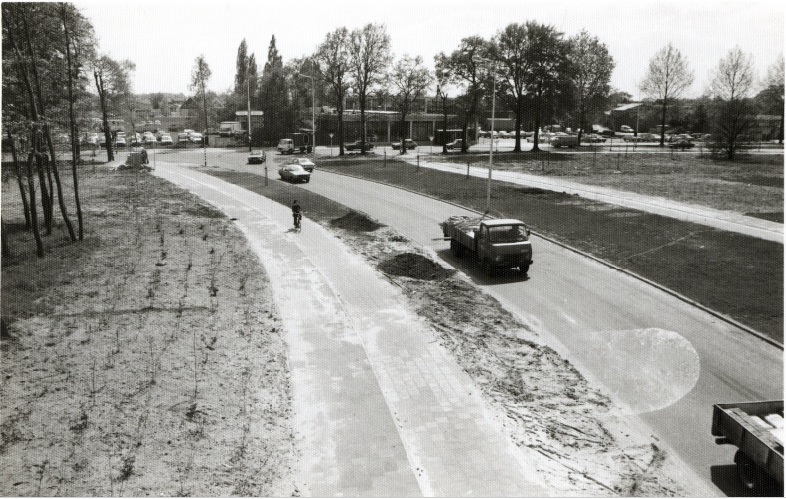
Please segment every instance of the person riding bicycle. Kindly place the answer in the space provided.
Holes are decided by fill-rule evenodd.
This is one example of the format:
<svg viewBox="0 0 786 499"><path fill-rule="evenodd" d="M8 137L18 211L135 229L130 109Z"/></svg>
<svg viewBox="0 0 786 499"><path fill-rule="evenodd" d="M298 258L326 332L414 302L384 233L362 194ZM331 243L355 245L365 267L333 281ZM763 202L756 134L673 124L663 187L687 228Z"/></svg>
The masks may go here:
<svg viewBox="0 0 786 499"><path fill-rule="evenodd" d="M292 211L294 226L298 228L300 224L300 220L302 217L302 209L297 200L294 200L292 206Z"/></svg>

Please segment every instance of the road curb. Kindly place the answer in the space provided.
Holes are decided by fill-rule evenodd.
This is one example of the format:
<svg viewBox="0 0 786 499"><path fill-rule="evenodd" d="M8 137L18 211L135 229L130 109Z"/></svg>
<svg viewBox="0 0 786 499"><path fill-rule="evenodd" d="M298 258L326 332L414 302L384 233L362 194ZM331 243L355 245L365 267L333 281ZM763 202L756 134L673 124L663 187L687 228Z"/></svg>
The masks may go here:
<svg viewBox="0 0 786 499"><path fill-rule="evenodd" d="M658 289L721 320L746 332L779 349L784 350L783 344L748 326L739 322L734 319L693 300L667 287L657 283L634 272L620 267L602 259L532 230L533 235L557 245L577 254L595 261L609 268L620 272ZM480 211L463 206L453 202L444 200L437 197L385 182L366 178L360 176L332 171L332 173L377 183L415 194L424 196L481 215Z"/></svg>

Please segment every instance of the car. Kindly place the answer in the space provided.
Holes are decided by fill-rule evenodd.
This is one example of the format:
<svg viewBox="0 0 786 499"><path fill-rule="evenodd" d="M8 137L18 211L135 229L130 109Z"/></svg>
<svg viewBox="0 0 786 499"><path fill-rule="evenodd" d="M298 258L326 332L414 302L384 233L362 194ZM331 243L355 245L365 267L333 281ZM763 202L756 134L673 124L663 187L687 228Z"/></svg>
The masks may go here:
<svg viewBox="0 0 786 499"><path fill-rule="evenodd" d="M307 172L313 172L315 165L310 159L302 157L298 158L295 158L289 163L294 164L298 164L304 168Z"/></svg>
<svg viewBox="0 0 786 499"><path fill-rule="evenodd" d="M87 146L96 147L98 144L99 138L97 133L90 133L86 135L85 135L82 141L82 144Z"/></svg>
<svg viewBox="0 0 786 499"><path fill-rule="evenodd" d="M308 183L310 180L311 173L307 172L303 167L298 164L287 164L279 169L279 174L282 180L294 182L301 182Z"/></svg>
<svg viewBox="0 0 786 499"><path fill-rule="evenodd" d="M160 141L161 145L173 145L173 141L170 135L166 133L165 133L161 135L161 137Z"/></svg>
<svg viewBox="0 0 786 499"><path fill-rule="evenodd" d="M185 132L179 132L177 136L178 142L178 144L181 144L186 145L189 141L189 134Z"/></svg>
<svg viewBox="0 0 786 499"><path fill-rule="evenodd" d="M551 146L555 148L562 147L575 147L579 145L578 136L559 132L552 137L550 142Z"/></svg>
<svg viewBox="0 0 786 499"><path fill-rule="evenodd" d="M683 151L694 147L696 145L692 141L685 139L680 139L669 143L669 147L673 149L683 150Z"/></svg>
<svg viewBox="0 0 786 499"><path fill-rule="evenodd" d="M115 147L125 147L126 145L126 141L125 137L118 134L116 138L114 143Z"/></svg>
<svg viewBox="0 0 786 499"><path fill-rule="evenodd" d="M606 142L607 139L597 134L587 134L582 136L582 140L583 142L592 143L601 143Z"/></svg>
<svg viewBox="0 0 786 499"><path fill-rule="evenodd" d="M621 125L620 128L620 132L625 133L634 133L634 129L629 126L625 125Z"/></svg>
<svg viewBox="0 0 786 499"><path fill-rule="evenodd" d="M463 141L463 139L456 139L446 144L446 148L449 150L456 149L461 149Z"/></svg>
<svg viewBox="0 0 786 499"><path fill-rule="evenodd" d="M197 132L193 132L188 135L188 140L193 143L197 143L201 144L203 140L203 135Z"/></svg>
<svg viewBox="0 0 786 499"><path fill-rule="evenodd" d="M360 151L362 143L361 139L353 142L343 144L346 151L356 151L354 150ZM373 143L367 141L365 145L365 150L367 151L373 149L374 146Z"/></svg>
<svg viewBox="0 0 786 499"><path fill-rule="evenodd" d="M137 132L130 137L129 141L131 146L139 146L141 142L141 137Z"/></svg>
<svg viewBox="0 0 786 499"><path fill-rule="evenodd" d="M407 150L414 149L416 148L417 144L411 139L405 139L404 141L404 145ZM401 148L401 142L395 142L391 144L392 148L396 150L400 150Z"/></svg>
<svg viewBox="0 0 786 499"><path fill-rule="evenodd" d="M248 158L248 164L260 164L265 163L266 159L266 155L265 151L259 150L254 150L249 153Z"/></svg>

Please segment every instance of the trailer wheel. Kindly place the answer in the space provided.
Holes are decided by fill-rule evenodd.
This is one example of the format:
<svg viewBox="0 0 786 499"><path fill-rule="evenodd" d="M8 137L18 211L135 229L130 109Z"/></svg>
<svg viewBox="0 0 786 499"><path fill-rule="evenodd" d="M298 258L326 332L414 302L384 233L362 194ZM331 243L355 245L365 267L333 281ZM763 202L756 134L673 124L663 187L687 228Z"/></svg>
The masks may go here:
<svg viewBox="0 0 786 499"><path fill-rule="evenodd" d="M737 473L740 480L746 489L754 492L758 495L763 494L768 496L774 488L774 484L772 479L751 459L742 451L738 450L735 455L734 460L737 465Z"/></svg>
<svg viewBox="0 0 786 499"><path fill-rule="evenodd" d="M456 257L461 257L463 254L463 247L457 241L453 240L451 240L450 245L451 253Z"/></svg>
<svg viewBox="0 0 786 499"><path fill-rule="evenodd" d="M492 262L488 259L484 259L482 265L485 273L489 276L493 276L494 272L494 268L491 263Z"/></svg>

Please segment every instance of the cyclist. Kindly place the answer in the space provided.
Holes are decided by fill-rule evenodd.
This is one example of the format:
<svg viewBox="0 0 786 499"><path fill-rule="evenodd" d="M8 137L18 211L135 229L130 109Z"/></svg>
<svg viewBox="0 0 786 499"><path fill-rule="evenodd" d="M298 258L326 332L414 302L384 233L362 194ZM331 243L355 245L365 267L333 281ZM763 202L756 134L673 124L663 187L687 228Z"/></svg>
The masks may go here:
<svg viewBox="0 0 786 499"><path fill-rule="evenodd" d="M296 229L300 229L300 225L302 216L302 210L300 205L299 205L297 200L294 200L292 204L292 211L294 226Z"/></svg>

